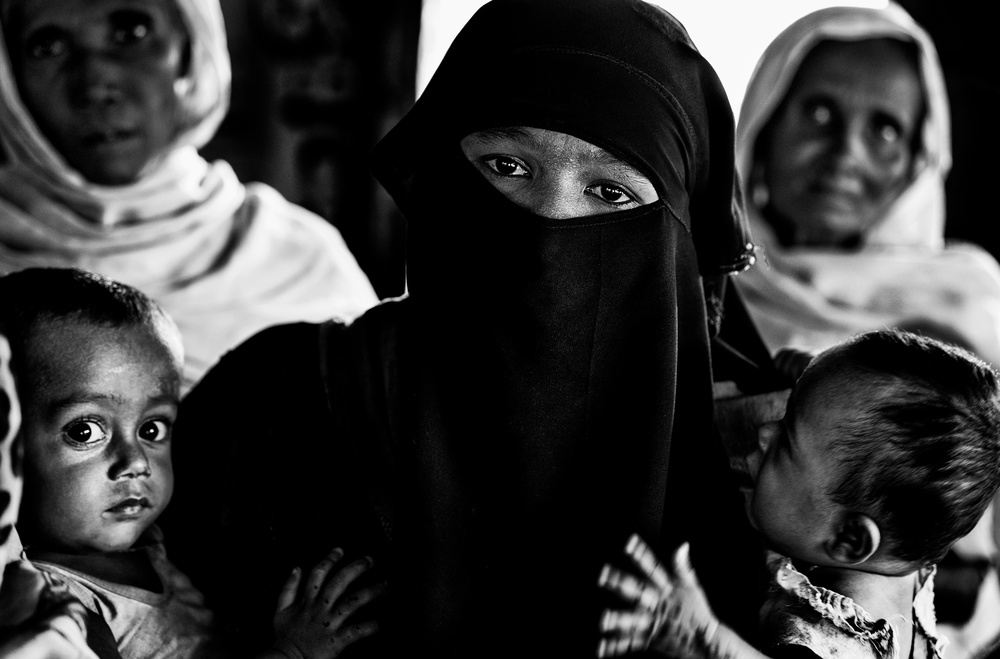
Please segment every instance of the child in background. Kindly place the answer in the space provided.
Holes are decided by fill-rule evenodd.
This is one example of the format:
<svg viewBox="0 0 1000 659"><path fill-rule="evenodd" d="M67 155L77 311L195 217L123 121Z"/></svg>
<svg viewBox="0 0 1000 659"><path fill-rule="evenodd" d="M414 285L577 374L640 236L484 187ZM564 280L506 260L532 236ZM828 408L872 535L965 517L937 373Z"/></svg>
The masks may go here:
<svg viewBox="0 0 1000 659"><path fill-rule="evenodd" d="M936 636L933 603L933 568L953 543L976 525L1000 484L1000 389L997 371L965 350L909 333L887 330L866 333L820 353L806 368L793 389L783 421L760 426L760 451L751 462L755 485L747 493L747 516L769 545L770 592L761 614L760 648L771 657L939 657L944 644ZM682 545L668 569L658 563L650 549L634 536L625 550L641 571L640 578L606 565L599 584L634 604L630 611L606 611L601 624L606 635L597 653L607 657L646 646L675 656L722 657L762 657L761 653L719 622L709 608Z"/></svg>
<svg viewBox="0 0 1000 659"><path fill-rule="evenodd" d="M86 607L104 617L124 658L219 656L228 652L199 591L167 560L161 535L155 523L172 495L171 432L179 401L183 354L180 334L171 320L155 303L135 289L83 271L64 269L28 269L0 278L0 324L11 343L13 371L22 405L21 437L24 449L24 491L18 527L30 561L42 570L59 576ZM371 566L364 558L336 570L342 552L337 548L303 580L299 569L293 571L280 597L275 616L275 644L266 657L335 657L348 645L375 632L375 624L346 619L380 593L377 585L344 597L345 590Z"/></svg>

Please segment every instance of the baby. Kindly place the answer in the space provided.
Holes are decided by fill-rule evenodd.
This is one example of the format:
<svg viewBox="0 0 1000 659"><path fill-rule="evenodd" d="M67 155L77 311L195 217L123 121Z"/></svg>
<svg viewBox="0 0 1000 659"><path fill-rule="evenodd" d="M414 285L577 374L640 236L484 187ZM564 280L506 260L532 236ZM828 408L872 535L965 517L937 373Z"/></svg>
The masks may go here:
<svg viewBox="0 0 1000 659"><path fill-rule="evenodd" d="M747 493L747 515L770 547L771 588L761 614L760 648L770 656L937 657L944 645L936 636L933 606L933 568L956 540L973 530L1000 484L1000 388L997 371L962 349L905 332L886 330L864 334L824 351L808 364L792 391L783 421L761 425L758 452L749 461L755 484ZM717 620L709 608L682 545L665 568L642 541L633 536L625 550L641 571L640 578L606 565L598 583L632 603L632 610L606 611L601 623L605 636L597 652L601 657L646 647L679 656L724 657L761 657L761 653Z"/></svg>
<svg viewBox="0 0 1000 659"><path fill-rule="evenodd" d="M123 657L185 657L223 652L225 645L199 592L168 560L156 521L170 500L174 485L171 461L171 429L177 413L183 357L180 334L170 318L146 296L132 288L89 273L68 269L28 269L0 278L0 327L10 341L13 371L22 407L24 489L18 526L29 560L42 570L60 577L88 609L102 615ZM263 657L334 657L352 643L377 631L374 622L346 620L381 592L380 584L345 595L346 589L371 566L366 558L338 567L342 552L337 548L303 580L300 569L293 570L279 599L274 620L275 644Z"/></svg>

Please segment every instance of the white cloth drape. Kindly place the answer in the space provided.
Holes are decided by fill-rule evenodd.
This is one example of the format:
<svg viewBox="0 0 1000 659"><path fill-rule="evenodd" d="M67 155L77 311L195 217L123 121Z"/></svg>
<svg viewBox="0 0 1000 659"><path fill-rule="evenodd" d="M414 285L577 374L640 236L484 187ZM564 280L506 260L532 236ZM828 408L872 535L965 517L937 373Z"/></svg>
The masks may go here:
<svg viewBox="0 0 1000 659"><path fill-rule="evenodd" d="M0 28L0 138L8 161L0 170L0 274L29 267L80 267L135 286L156 299L177 322L184 337L186 353L184 391L188 390L222 354L266 326L299 320L318 321L333 317L352 319L377 302L375 294L337 230L323 219L283 199L276 191L262 184L243 185L226 162L207 163L196 151L213 135L228 107L231 74L222 16L217 0L177 0L191 37L191 83L182 103L194 123L181 129L173 145L131 185L95 186L69 167L42 134L21 101ZM0 22L5 16L9 0L0 4Z"/></svg>
<svg viewBox="0 0 1000 659"><path fill-rule="evenodd" d="M757 266L737 277L737 284L768 347L773 351L786 346L818 351L859 332L884 327L914 324L948 328L986 359L1000 367L1000 267L984 250L972 245L944 245L944 180L951 163L948 101L942 71L931 39L899 6L891 4L885 9L838 7L819 10L790 25L765 51L751 77L741 111L737 135L738 166L744 183L751 183L756 139L782 101L806 54L820 41L892 38L914 43L918 47L920 74L925 93L927 111L914 178L883 218L865 234L859 250L782 247L754 201L752 189L746 192L753 239L761 248Z"/></svg>

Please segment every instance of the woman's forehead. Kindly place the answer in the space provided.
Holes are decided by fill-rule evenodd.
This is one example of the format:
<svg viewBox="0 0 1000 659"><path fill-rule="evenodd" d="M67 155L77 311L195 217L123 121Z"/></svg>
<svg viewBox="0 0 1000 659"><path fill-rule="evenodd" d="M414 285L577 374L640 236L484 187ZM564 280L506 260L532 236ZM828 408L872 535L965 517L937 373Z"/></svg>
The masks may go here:
<svg viewBox="0 0 1000 659"><path fill-rule="evenodd" d="M804 57L797 72L797 78L808 79L818 72L828 75L839 72L843 78L858 79L852 72L862 67L868 77L876 73L906 74L919 84L919 66L915 43L894 38L873 38L849 41L833 40L823 40L816 44Z"/></svg>
<svg viewBox="0 0 1000 659"><path fill-rule="evenodd" d="M0 5L0 16L8 27L13 24L20 28L28 22L35 23L44 22L48 19L63 18L77 18L89 15L100 15L119 10L162 12L174 16L180 16L176 0L1 0Z"/></svg>

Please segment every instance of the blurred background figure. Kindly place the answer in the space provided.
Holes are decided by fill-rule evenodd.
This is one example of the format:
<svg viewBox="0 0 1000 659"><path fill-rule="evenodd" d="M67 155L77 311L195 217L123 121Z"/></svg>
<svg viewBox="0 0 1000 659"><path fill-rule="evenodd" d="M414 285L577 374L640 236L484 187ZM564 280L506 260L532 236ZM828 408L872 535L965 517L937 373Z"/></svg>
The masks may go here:
<svg viewBox="0 0 1000 659"><path fill-rule="evenodd" d="M373 289L336 229L315 214L289 202L268 185L242 184L226 161L207 162L196 150L212 137L229 106L230 64L219 0L143 0L124 9L109 0L4 0L0 5L0 136L7 161L0 169L0 273L36 266L77 267L135 286L161 303L181 327L186 349L185 391L227 350L266 326L299 320L354 317L378 301Z"/></svg>
<svg viewBox="0 0 1000 659"><path fill-rule="evenodd" d="M422 3L411 0L382 0L374 4L349 0L221 0L234 64L233 108L204 153L230 162L242 180L266 181L286 197L324 217L339 230L381 298L403 293L405 223L383 189L372 178L368 165L371 148L414 102Z"/></svg>

